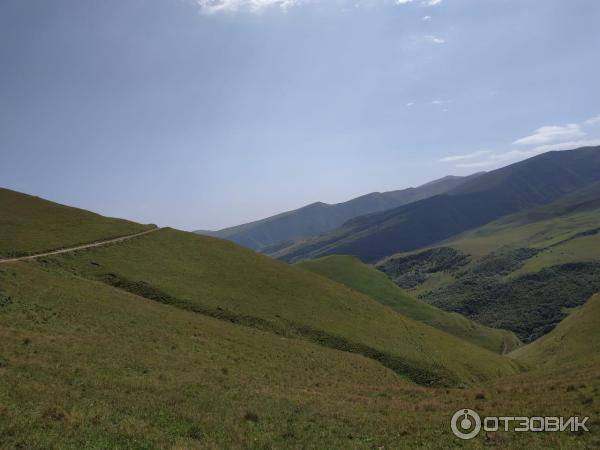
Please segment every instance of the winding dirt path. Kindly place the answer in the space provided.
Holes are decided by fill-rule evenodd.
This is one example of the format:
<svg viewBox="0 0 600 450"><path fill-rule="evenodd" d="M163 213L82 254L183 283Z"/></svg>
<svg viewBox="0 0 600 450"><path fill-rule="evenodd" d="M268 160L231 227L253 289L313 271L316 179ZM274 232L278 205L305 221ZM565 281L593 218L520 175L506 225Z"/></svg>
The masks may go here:
<svg viewBox="0 0 600 450"><path fill-rule="evenodd" d="M115 243L117 243L155 232L162 228L155 228L138 233L102 241L97 241L92 243L61 249L51 251L37 254L14 258L4 259L0 259L0 264L21 261L33 260L41 257L57 255L97 247L108 245Z"/></svg>

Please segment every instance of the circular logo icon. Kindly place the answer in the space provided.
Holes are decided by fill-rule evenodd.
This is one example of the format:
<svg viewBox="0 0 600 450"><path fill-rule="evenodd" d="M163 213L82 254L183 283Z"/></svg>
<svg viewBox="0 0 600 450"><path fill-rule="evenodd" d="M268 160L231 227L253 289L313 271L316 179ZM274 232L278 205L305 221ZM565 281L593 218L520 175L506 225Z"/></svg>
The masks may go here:
<svg viewBox="0 0 600 450"><path fill-rule="evenodd" d="M478 435L481 429L481 419L477 412L470 409L461 409L454 414L451 420L451 427L454 435L463 440L468 440L472 439Z"/></svg>

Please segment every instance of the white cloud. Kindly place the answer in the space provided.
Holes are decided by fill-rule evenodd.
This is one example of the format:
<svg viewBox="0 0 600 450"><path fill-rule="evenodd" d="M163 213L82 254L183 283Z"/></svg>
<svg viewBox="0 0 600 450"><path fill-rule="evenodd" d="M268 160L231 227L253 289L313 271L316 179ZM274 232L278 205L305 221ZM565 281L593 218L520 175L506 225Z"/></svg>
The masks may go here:
<svg viewBox="0 0 600 450"><path fill-rule="evenodd" d="M425 7L429 7L438 5L442 3L442 0L421 0L418 5ZM403 5L415 2L416 0L395 0L396 5Z"/></svg>
<svg viewBox="0 0 600 450"><path fill-rule="evenodd" d="M411 107L415 105L415 103L413 102L409 102L405 105L408 107Z"/></svg>
<svg viewBox="0 0 600 450"><path fill-rule="evenodd" d="M421 0L419 3L420 6L427 7L438 5L442 3L442 0ZM396 5L405 5L414 2L418 0L395 0ZM425 16L428 17L430 16Z"/></svg>
<svg viewBox="0 0 600 450"><path fill-rule="evenodd" d="M600 124L600 115L589 119L579 124L574 123L563 126L546 126L538 128L532 135L516 140L512 144L520 147L504 152L495 152L483 151L460 155L454 155L442 158L438 161L456 163L454 167L465 168L484 167L512 163L544 153L551 151L557 151L570 150L583 147L600 146L600 138L588 137L585 127ZM529 145L531 148L522 148Z"/></svg>
<svg viewBox="0 0 600 450"><path fill-rule="evenodd" d="M203 13L210 14L224 12L231 12L248 11L256 13L260 12L269 8L277 7L284 11L301 4L322 2L325 3L325 0L194 0L200 8ZM421 6L434 6L440 4L442 0L395 0L395 5L407 5L412 3L416 3ZM354 0L352 3L355 8L360 7L362 3L368 0Z"/></svg>
<svg viewBox="0 0 600 450"><path fill-rule="evenodd" d="M272 7L278 7L283 10L286 10L301 3L301 0L196 0L202 11L208 14L223 12L234 12L242 10L248 10L254 12L258 12L264 9Z"/></svg>
<svg viewBox="0 0 600 450"><path fill-rule="evenodd" d="M458 155L453 155L445 157L439 160L441 162L450 162L461 161L465 160L474 159L490 153L490 151L479 151L471 153Z"/></svg>
<svg viewBox="0 0 600 450"><path fill-rule="evenodd" d="M427 15L423 17L422 20L426 21L430 21L432 18L432 16Z"/></svg>
<svg viewBox="0 0 600 450"><path fill-rule="evenodd" d="M483 160L456 164L455 166L461 168L465 168L482 167L514 162L531 157L544 152L542 149L535 148L530 150L513 150L501 153L496 153L486 152L487 154Z"/></svg>
<svg viewBox="0 0 600 450"><path fill-rule="evenodd" d="M460 163L455 165L455 167L460 168L471 168L486 167L491 165L495 162L490 160L488 161L473 162L467 163Z"/></svg>
<svg viewBox="0 0 600 450"><path fill-rule="evenodd" d="M585 121L584 120L584 125L588 126L600 123L600 115L597 116L592 118Z"/></svg>
<svg viewBox="0 0 600 450"><path fill-rule="evenodd" d="M569 124L565 126L544 126L539 128L531 135L518 139L512 143L516 145L538 145L545 144L566 139L576 139L585 136L586 134L581 128L580 124Z"/></svg>
<svg viewBox="0 0 600 450"><path fill-rule="evenodd" d="M424 39L425 41L436 44L444 44L445 42L445 40L436 36L432 35L428 35L424 37Z"/></svg>

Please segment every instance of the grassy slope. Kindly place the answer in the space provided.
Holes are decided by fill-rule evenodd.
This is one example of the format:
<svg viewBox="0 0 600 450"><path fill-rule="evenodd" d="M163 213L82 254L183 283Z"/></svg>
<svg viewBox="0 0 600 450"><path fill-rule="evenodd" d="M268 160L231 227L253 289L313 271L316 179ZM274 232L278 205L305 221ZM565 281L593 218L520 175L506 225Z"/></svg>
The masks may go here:
<svg viewBox="0 0 600 450"><path fill-rule="evenodd" d="M516 359L536 366L553 367L560 367L566 365L581 364L588 365L592 362L598 362L600 358L600 331L598 327L600 320L600 295L596 295L582 306L576 309L551 332L534 342L515 351L511 355Z"/></svg>
<svg viewBox="0 0 600 450"><path fill-rule="evenodd" d="M511 215L442 243L440 248L452 248L468 256L468 264L451 269L427 272L421 281L411 292L445 309L460 312L487 325L504 328L509 327L524 339L536 338L548 331L566 316L562 308L580 306L597 288L593 275L588 274L600 261L600 183L596 183L548 205ZM411 252L386 259L378 265L388 273L397 259L413 258L422 252ZM508 255L518 251L527 251L533 254L520 261L513 259L513 267L505 265ZM493 276L485 276L482 270L485 265L494 270Z"/></svg>
<svg viewBox="0 0 600 450"><path fill-rule="evenodd" d="M592 295L600 290L600 263L577 263L562 265L544 269L539 272L505 280L498 276L468 273L446 288L426 293L423 298L442 308L464 314L473 319L488 325L511 330L525 342L531 342L549 332L562 320L566 317L566 310L580 306Z"/></svg>
<svg viewBox="0 0 600 450"><path fill-rule="evenodd" d="M297 446L300 437L306 446L317 447L320 441L337 448L336 442L348 442L349 433L364 433L372 439L384 433L377 421L383 418L381 406L369 407L368 403L412 388L378 363L360 356L328 349L301 340L287 339L159 304L105 285L42 267L34 263L20 263L0 268L0 384L9 388L0 390L0 448L151 448L158 446L165 448L223 448L274 445ZM364 398L361 408L378 417L361 424L351 411L355 400ZM353 421L352 427L337 421L339 410L349 411L345 418Z"/></svg>
<svg viewBox="0 0 600 450"><path fill-rule="evenodd" d="M448 246L473 256L474 261L502 248L522 248L527 247L542 249L550 247L556 248L573 239L581 239L580 233L599 227L600 215L600 183L594 183L586 187L569 194L550 204L509 215L474 230L469 231L440 243L439 246Z"/></svg>
<svg viewBox="0 0 600 450"><path fill-rule="evenodd" d="M283 335L301 337L330 346L369 355L420 383L450 384L475 382L513 372L514 368L506 359L435 329L397 314L368 297L327 279L258 254L226 241L166 229L121 244L53 259L58 264L91 278L102 280L152 298L206 314L264 329Z"/></svg>
<svg viewBox="0 0 600 450"><path fill-rule="evenodd" d="M512 332L490 328L469 320L461 315L444 311L415 298L401 289L385 275L376 269L361 262L358 258L350 256L331 256L299 263L300 266L338 282L367 295L390 307L405 316L425 323L448 333L495 352L508 352L521 345L518 339Z"/></svg>
<svg viewBox="0 0 600 450"><path fill-rule="evenodd" d="M463 443L452 436L448 424L453 412L468 405L485 414L503 413L569 415L574 413L592 415L600 381L600 369L553 374L545 371L542 383L538 375L526 374L474 389L430 389L408 384L377 363L357 355L331 350L300 340L283 338L150 301L97 282L83 279L47 264L30 262L0 265L0 385L8 389L0 389L0 448L129 449L173 448L200 449L230 448L331 449L415 448L434 449L457 448ZM575 449L592 448L600 443L595 434L573 435L567 433L505 433L479 437L470 443L470 448L564 448Z"/></svg>
<svg viewBox="0 0 600 450"><path fill-rule="evenodd" d="M465 270L472 269L484 258L496 253L511 249L524 248L532 248L540 251L506 277L508 278L534 272L556 265L575 262L591 262L600 261L600 235L587 236L579 235L600 225L600 209L548 218L538 221L520 222L521 215L512 215L456 237L431 248L449 247L471 257L470 263L464 267ZM456 281L456 277L447 272L431 273L428 280L416 287L414 293L421 294L437 288L447 286ZM398 254L381 261L377 266L384 266L386 262L395 258L419 254L423 249L416 251Z"/></svg>
<svg viewBox="0 0 600 450"><path fill-rule="evenodd" d="M9 388L0 390L0 448L58 449L157 448L288 448L292 449L455 448L463 443L449 433L448 419L457 409L471 406L483 413L538 415L594 414L600 389L600 367L561 372L545 369L542 383L537 373L512 376L472 389L431 389L410 384L371 359L326 348L300 339L290 339L148 300L84 277L103 276L108 270L157 283L167 291L184 293L189 303L219 304L240 311L261 310L261 315L278 314L284 326L288 309L293 316L303 308L326 325L340 320L342 330L354 331L346 319L376 311L397 319L384 318L368 328L358 319L358 336L368 330L381 345L399 345L402 353L415 344L423 354L439 343L435 335L367 299L299 269L285 266L221 241L165 230L136 240L67 257L0 265L0 386ZM598 435L514 433L481 436L468 445L473 448L591 448L600 446ZM504 358L461 344L449 356L479 376L486 371L479 363L495 365ZM459 341L441 333L450 345Z"/></svg>
<svg viewBox="0 0 600 450"><path fill-rule="evenodd" d="M596 183L589 188L577 192L549 205L508 216L440 244L451 247L472 256L470 268L474 267L482 258L507 249L524 248L537 249L538 253L525 261L523 265L506 276L510 279L525 274L538 272L542 269L562 264L582 262L600 262L600 235L597 231L600 227L600 184ZM446 278L439 286L450 284L455 278ZM417 291L422 292L427 291L427 285Z"/></svg>
<svg viewBox="0 0 600 450"><path fill-rule="evenodd" d="M18 256L46 251L140 232L151 227L119 219L108 218L86 211L61 205L35 197L0 188L0 257Z"/></svg>
<svg viewBox="0 0 600 450"><path fill-rule="evenodd" d="M576 207L579 202L576 195L541 208L536 208L522 213L511 215L467 233L442 243L472 255L477 259L504 247L512 248L527 247L539 249L548 249L548 254L561 252L557 250L566 244L572 244L573 240L579 240L586 237L579 234L600 227L600 205L594 201L586 202L586 207L580 209ZM600 185L595 184L597 190L594 200L600 200ZM596 255L600 256L599 252L593 254L592 260L596 260ZM539 258L543 255L539 253L535 258ZM588 256L592 249L587 249ZM571 262L565 259L560 262Z"/></svg>
<svg viewBox="0 0 600 450"><path fill-rule="evenodd" d="M524 215L509 216L502 220L488 225L448 242L449 246L474 256L476 260L502 248L532 248L540 250L538 254L526 261L524 265L510 275L515 276L536 272L544 268L567 263L600 261L600 234L590 235L584 235L589 231L600 227L600 208L596 209L571 212L553 217L543 218L539 220L526 220Z"/></svg>

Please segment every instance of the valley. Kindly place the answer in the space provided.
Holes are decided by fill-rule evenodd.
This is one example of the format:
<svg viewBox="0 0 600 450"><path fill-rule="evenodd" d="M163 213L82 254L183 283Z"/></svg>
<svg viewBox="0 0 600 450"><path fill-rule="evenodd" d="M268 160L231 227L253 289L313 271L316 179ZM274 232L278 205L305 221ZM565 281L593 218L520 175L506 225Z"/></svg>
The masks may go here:
<svg viewBox="0 0 600 450"><path fill-rule="evenodd" d="M378 263L379 269L385 272L400 286L422 299L446 310L459 312L484 324L513 330L524 341L529 342L547 333L566 317L570 309L580 306L599 289L600 251L597 230L600 217L598 206L600 191L597 183L566 196L548 205L505 217L441 243L426 250L392 256Z"/></svg>
<svg viewBox="0 0 600 450"><path fill-rule="evenodd" d="M481 414L558 415L589 415L591 433L485 433L470 443L472 448L591 448L600 444L596 430L600 387L597 321L600 259L595 246L600 192L593 181L544 205L529 207L435 244L384 258L371 266L355 255L331 255L291 265L219 238L111 219L3 189L0 228L3 261L0 267L0 383L8 388L0 391L0 434L4 448L315 448L456 448L464 444L450 433L449 420L455 411L469 406Z"/></svg>

